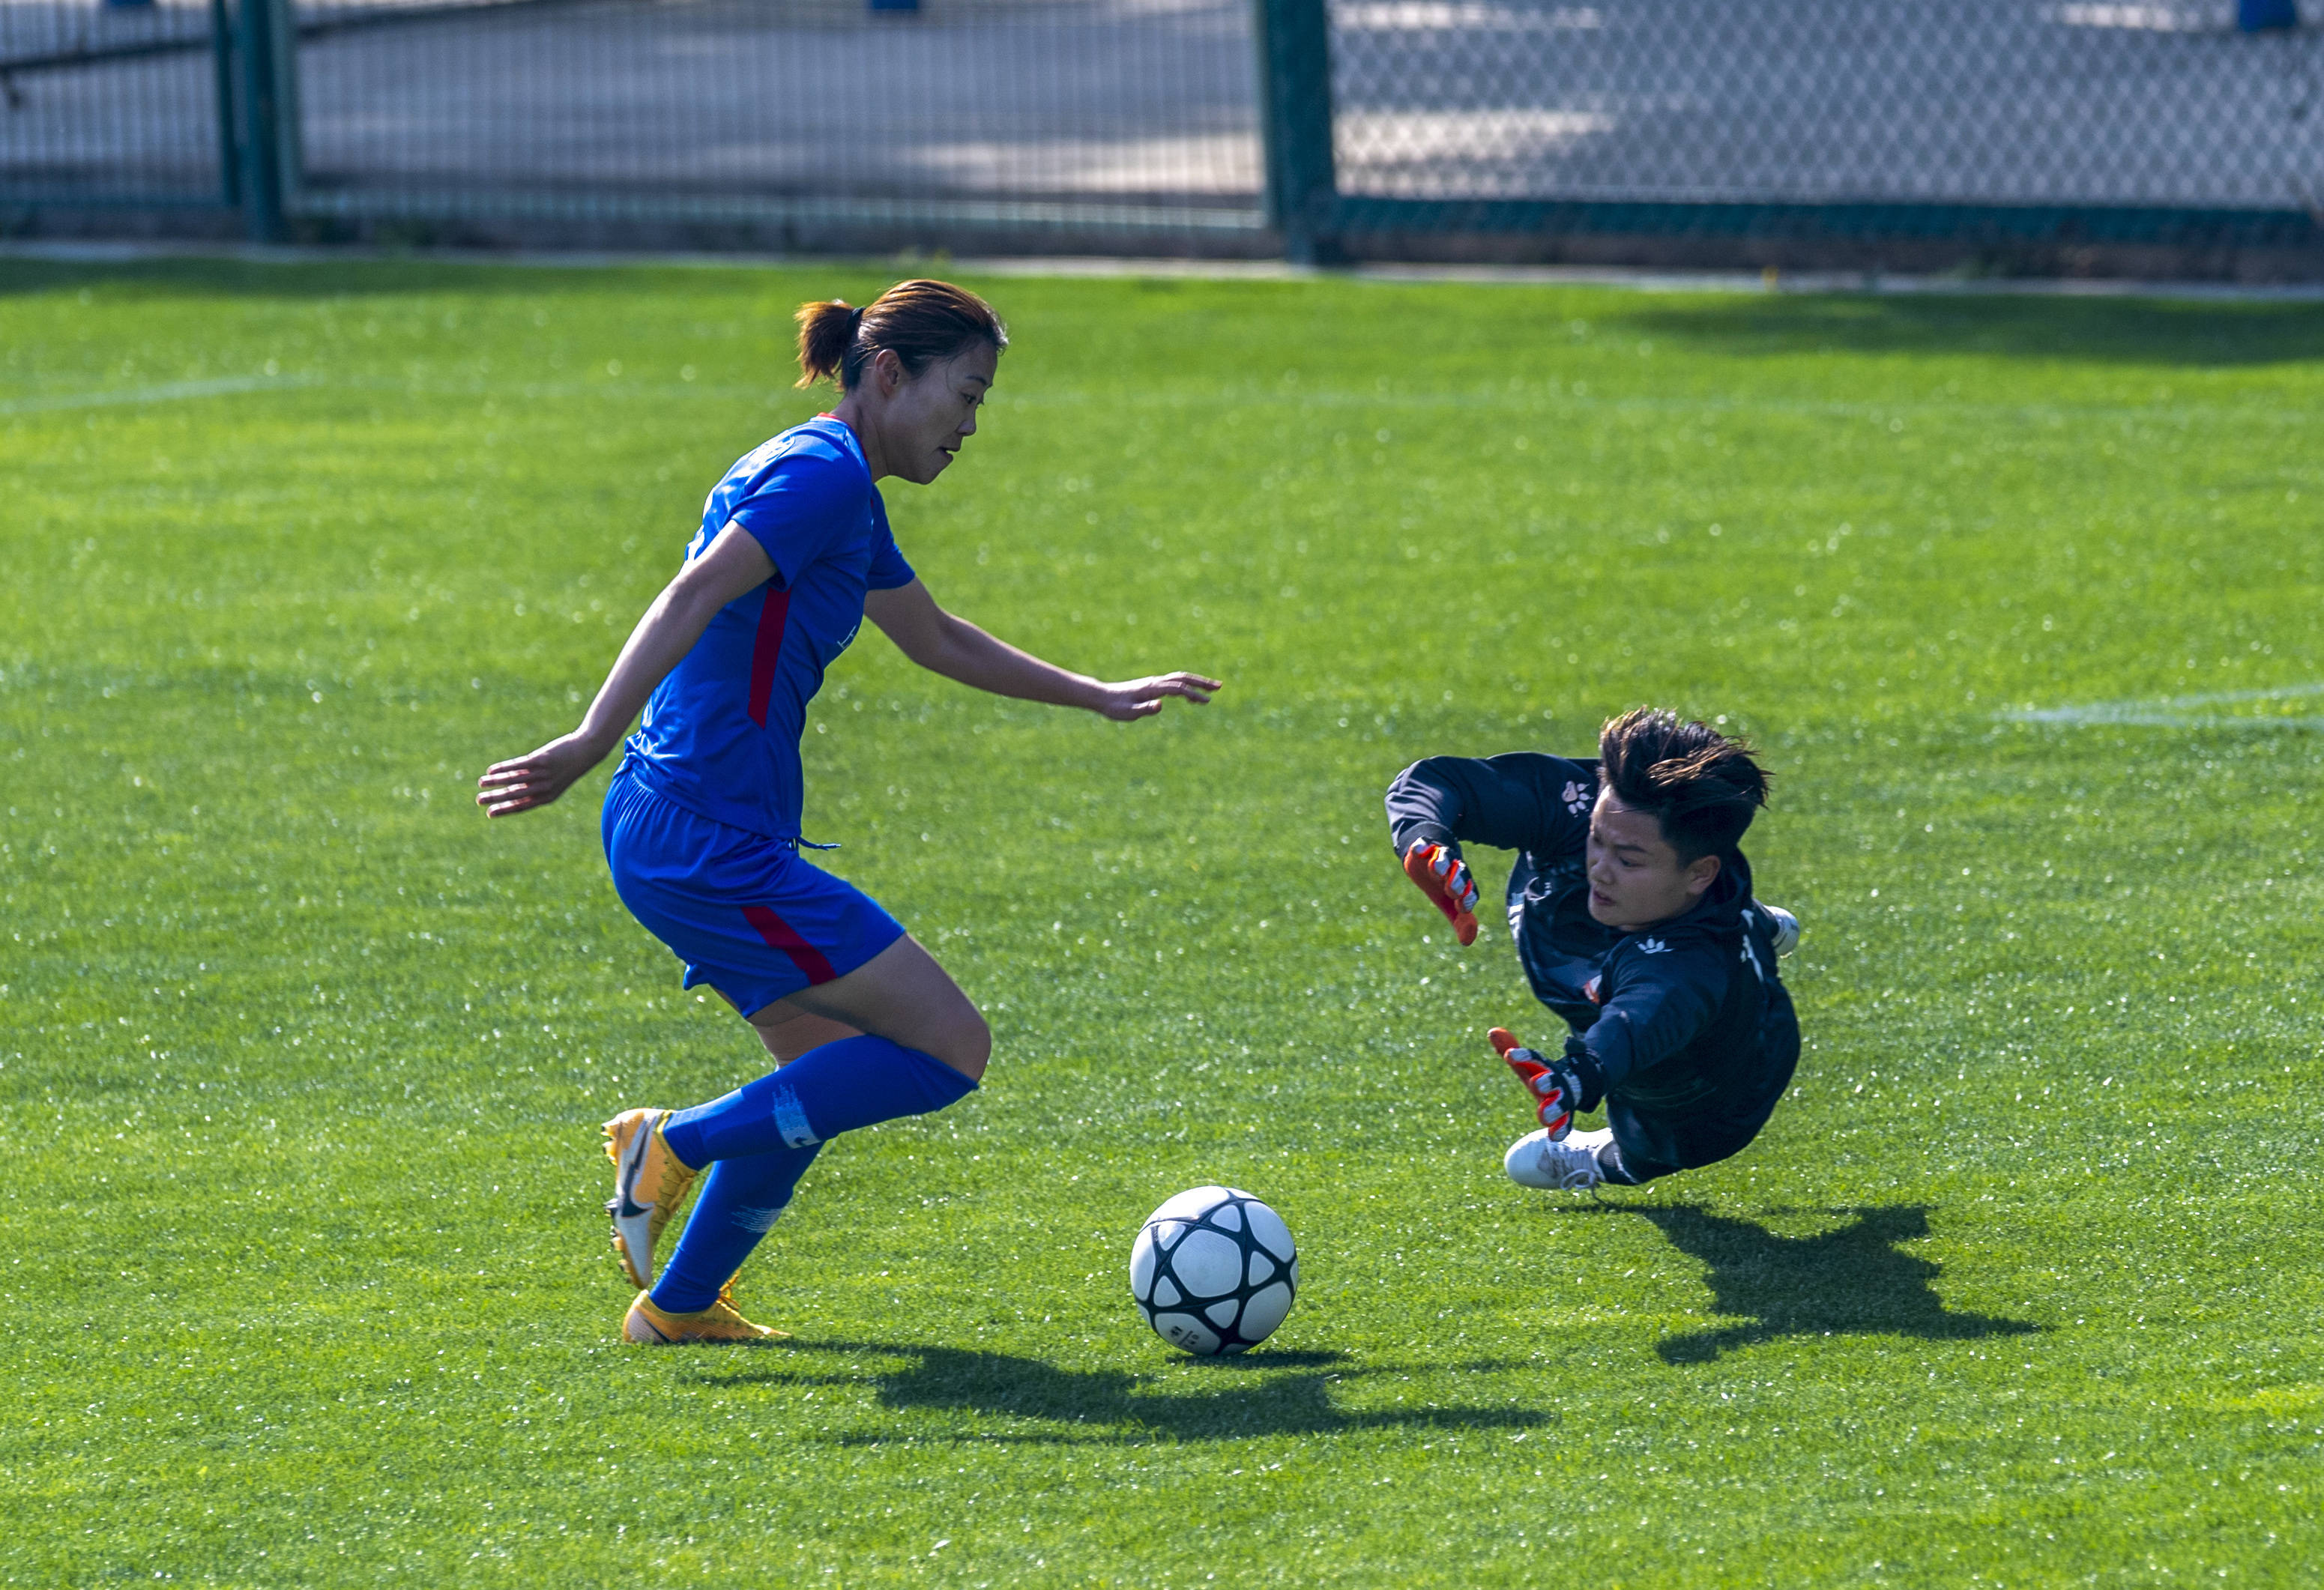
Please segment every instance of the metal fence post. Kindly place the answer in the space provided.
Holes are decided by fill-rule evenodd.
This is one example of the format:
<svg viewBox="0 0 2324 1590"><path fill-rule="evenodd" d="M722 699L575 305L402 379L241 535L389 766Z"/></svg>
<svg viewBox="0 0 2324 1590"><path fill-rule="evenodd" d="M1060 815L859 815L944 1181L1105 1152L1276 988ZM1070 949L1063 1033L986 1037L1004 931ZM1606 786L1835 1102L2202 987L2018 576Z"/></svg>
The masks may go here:
<svg viewBox="0 0 2324 1590"><path fill-rule="evenodd" d="M220 176L220 199L226 207L240 208L241 192L233 19L225 0L209 0L214 93Z"/></svg>
<svg viewBox="0 0 2324 1590"><path fill-rule="evenodd" d="M290 42L277 15L283 0L238 0L235 44L239 68L236 99L240 188L247 235L255 243L280 243L286 237L283 210L283 115L286 108L281 56Z"/></svg>
<svg viewBox="0 0 2324 1590"><path fill-rule="evenodd" d="M1286 257L1296 263L1325 263L1334 253L1329 228L1336 186L1333 137L1333 110L1326 0L1255 0L1268 218L1283 234Z"/></svg>

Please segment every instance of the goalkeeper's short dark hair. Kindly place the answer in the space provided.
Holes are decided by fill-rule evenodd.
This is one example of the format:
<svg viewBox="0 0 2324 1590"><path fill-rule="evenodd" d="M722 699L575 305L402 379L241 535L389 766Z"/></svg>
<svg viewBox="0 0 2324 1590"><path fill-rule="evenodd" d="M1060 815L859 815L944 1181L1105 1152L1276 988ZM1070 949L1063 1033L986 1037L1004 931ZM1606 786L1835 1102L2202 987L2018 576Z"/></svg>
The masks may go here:
<svg viewBox="0 0 2324 1590"><path fill-rule="evenodd" d="M1664 709L1640 708L1606 721L1600 733L1603 783L1625 806L1653 813L1683 864L1734 849L1767 798L1769 778L1748 741Z"/></svg>

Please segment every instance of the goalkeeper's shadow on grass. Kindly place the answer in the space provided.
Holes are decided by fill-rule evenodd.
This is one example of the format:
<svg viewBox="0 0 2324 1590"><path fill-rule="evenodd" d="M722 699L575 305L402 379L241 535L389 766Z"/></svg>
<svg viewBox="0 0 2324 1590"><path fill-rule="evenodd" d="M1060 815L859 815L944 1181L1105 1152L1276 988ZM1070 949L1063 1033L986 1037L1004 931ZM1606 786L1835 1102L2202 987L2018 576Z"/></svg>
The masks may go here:
<svg viewBox="0 0 2324 1590"><path fill-rule="evenodd" d="M982 1433L976 1438L1033 1443L1142 1442L1163 1437L1182 1439L1234 1439L1269 1435L1317 1435L1397 1426L1454 1429L1533 1429L1555 1420L1554 1412L1535 1409L1434 1407L1346 1410L1335 1404L1331 1386L1366 1377L1405 1373L1399 1365L1359 1365L1341 1352L1275 1351L1229 1358L1160 1360L1156 1366L1196 1373L1211 1383L1198 1390L1157 1389L1157 1374L1129 1370L1066 1370L1043 1361L989 1351L908 1343L791 1341L774 1352L748 1354L749 1367L730 1374L706 1365L688 1374L699 1385L870 1386L887 1409L945 1411L1079 1426L1077 1429ZM900 1359L898 1368L825 1369L810 1359L795 1369L772 1365L797 1354ZM834 1438L842 1445L896 1438L866 1435Z"/></svg>
<svg viewBox="0 0 2324 1590"><path fill-rule="evenodd" d="M1949 1310L1932 1284L1942 1272L1939 1264L1903 1251L1900 1245L1929 1236L1927 1205L1857 1207L1815 1211L1843 1222L1829 1230L1804 1236L1785 1236L1754 1222L1687 1205L1609 1205L1605 1208L1648 1220L1677 1248L1705 1264L1715 1313L1746 1318L1747 1323L1669 1337L1656 1345L1657 1355L1672 1365L1711 1362L1727 1352L1786 1337L1895 1334L1927 1340L1959 1340L2034 1333L2043 1328L2029 1322Z"/></svg>

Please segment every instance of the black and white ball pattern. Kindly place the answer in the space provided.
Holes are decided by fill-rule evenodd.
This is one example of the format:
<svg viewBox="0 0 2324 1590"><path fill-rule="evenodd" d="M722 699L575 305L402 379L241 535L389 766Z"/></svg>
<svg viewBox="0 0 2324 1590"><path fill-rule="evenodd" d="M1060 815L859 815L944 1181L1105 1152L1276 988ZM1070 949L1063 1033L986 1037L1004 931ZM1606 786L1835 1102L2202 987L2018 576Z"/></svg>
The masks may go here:
<svg viewBox="0 0 2324 1590"><path fill-rule="evenodd" d="M1274 1210L1245 1190L1206 1185L1177 1194L1156 1209L1145 1223L1132 1249L1130 1273L1132 1295L1149 1326L1167 1342L1198 1356L1240 1353L1266 1339L1284 1320L1295 1300L1298 1281L1297 1259L1288 1227Z"/></svg>

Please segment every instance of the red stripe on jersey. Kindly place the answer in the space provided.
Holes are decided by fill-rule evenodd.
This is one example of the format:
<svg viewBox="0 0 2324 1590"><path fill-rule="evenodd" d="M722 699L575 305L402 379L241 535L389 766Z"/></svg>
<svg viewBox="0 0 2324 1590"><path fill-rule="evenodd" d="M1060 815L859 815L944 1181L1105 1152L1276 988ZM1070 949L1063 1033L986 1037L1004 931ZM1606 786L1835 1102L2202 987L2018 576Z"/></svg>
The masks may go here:
<svg viewBox="0 0 2324 1590"><path fill-rule="evenodd" d="M765 726L786 630L790 593L770 583L755 637L747 712L752 721L761 727Z"/></svg>
<svg viewBox="0 0 2324 1590"><path fill-rule="evenodd" d="M838 975L826 958L770 908L761 905L742 907L743 915L769 946L782 951L807 977L811 986L831 981Z"/></svg>

